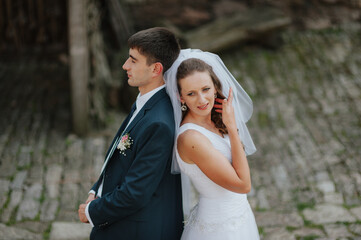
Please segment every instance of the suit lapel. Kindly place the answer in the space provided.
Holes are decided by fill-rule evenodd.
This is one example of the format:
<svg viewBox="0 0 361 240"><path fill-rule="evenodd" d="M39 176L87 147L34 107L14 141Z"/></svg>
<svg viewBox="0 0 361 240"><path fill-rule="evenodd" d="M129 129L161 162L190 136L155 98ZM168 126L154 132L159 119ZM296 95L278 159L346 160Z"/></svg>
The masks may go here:
<svg viewBox="0 0 361 240"><path fill-rule="evenodd" d="M162 98L167 96L167 94L165 88L164 88L160 90L150 98L140 111L138 113L132 121L126 129L126 127L135 109L136 105L135 103L133 104L132 109L130 113L124 121L119 129L112 142L105 156L105 160L104 161L106 160L109 154L112 154L111 150L118 136L120 136L123 132L125 133L129 133L144 116L147 110L153 107L153 105L157 103Z"/></svg>
<svg viewBox="0 0 361 240"><path fill-rule="evenodd" d="M111 150L118 136L122 133L124 129L127 125L131 117L135 110L136 105L135 102L132 106L131 111L127 117L123 122L117 132L105 156L104 162L107 158L107 157Z"/></svg>
<svg viewBox="0 0 361 240"><path fill-rule="evenodd" d="M147 110L151 109L159 100L166 96L167 96L165 88L164 88L160 90L150 98L144 106L138 113L136 116L125 130L125 133L127 133L131 131L136 125L144 116Z"/></svg>

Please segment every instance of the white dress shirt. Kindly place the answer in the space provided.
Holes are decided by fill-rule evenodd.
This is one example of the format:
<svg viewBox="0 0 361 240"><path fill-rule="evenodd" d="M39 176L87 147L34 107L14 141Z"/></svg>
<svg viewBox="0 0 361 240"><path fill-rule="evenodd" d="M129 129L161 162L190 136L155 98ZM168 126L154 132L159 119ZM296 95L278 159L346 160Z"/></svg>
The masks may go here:
<svg viewBox="0 0 361 240"><path fill-rule="evenodd" d="M154 89L147 93L143 95L139 94L137 97L136 102L136 109L128 123L123 132L125 132L125 131L133 120L149 99L159 91L164 88L165 88L165 84L155 89ZM89 206L91 202L89 202L86 207L85 212L87 218L90 224L94 227L94 225L92 221L91 220L89 213ZM97 197L101 197L103 188L104 178L103 178L101 183L98 189L97 196ZM101 172L102 173L108 161L111 157L110 155L112 155L112 150L103 165ZM112 148L116 147L118 145L118 141L116 140L113 145ZM95 194L95 190L91 190L88 194Z"/></svg>

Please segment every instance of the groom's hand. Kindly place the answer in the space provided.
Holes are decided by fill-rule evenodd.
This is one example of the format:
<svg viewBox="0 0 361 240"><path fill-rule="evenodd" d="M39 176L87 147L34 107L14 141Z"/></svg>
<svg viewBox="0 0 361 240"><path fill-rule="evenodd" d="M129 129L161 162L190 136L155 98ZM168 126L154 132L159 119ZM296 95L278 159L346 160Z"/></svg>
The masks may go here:
<svg viewBox="0 0 361 240"><path fill-rule="evenodd" d="M79 206L78 213L80 221L84 223L89 223L88 219L87 218L85 213L85 209L87 205L88 204L80 204Z"/></svg>
<svg viewBox="0 0 361 240"><path fill-rule="evenodd" d="M90 193L85 203L87 204L95 199L95 194L91 193Z"/></svg>

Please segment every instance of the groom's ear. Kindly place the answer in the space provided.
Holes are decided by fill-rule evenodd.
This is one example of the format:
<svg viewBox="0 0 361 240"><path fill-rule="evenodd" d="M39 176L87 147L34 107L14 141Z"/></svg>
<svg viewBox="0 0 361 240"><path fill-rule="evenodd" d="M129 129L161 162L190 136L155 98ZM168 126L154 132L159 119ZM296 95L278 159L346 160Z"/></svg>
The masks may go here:
<svg viewBox="0 0 361 240"><path fill-rule="evenodd" d="M154 76L158 76L162 74L163 72L163 65L159 62L158 62L154 63L154 65L153 72Z"/></svg>

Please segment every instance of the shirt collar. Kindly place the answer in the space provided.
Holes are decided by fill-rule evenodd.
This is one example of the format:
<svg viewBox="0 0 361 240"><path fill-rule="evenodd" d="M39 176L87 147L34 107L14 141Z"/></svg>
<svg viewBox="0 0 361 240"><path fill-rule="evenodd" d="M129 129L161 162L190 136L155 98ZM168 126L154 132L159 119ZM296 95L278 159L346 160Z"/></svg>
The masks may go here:
<svg viewBox="0 0 361 240"><path fill-rule="evenodd" d="M164 88L165 88L165 84L163 84L163 85L157 88L156 88L149 92L143 95L139 94L136 101L136 108L138 112L146 103L149 99L159 91Z"/></svg>

